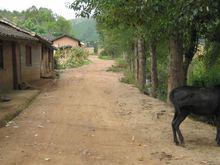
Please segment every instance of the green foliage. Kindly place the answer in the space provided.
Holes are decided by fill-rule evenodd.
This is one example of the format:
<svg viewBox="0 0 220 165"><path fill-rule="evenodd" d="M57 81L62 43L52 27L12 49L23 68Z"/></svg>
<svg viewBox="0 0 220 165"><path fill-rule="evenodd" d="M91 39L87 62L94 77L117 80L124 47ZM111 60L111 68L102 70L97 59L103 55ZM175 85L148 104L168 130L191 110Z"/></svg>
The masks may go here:
<svg viewBox="0 0 220 165"><path fill-rule="evenodd" d="M81 48L63 48L65 49L60 49L56 51L54 56L56 64L55 68L58 69L66 69L78 67L89 63L88 56L89 56L89 52Z"/></svg>
<svg viewBox="0 0 220 165"><path fill-rule="evenodd" d="M122 72L124 76L121 78L121 82L129 84L135 84L135 79L134 74L130 71L129 66L125 60L121 58L116 58L115 61L116 59L116 64L111 66L107 71L116 72Z"/></svg>
<svg viewBox="0 0 220 165"><path fill-rule="evenodd" d="M126 62L126 61L121 58L115 58L116 63L109 68L108 69L107 71L118 72L122 72L128 68L128 66Z"/></svg>
<svg viewBox="0 0 220 165"><path fill-rule="evenodd" d="M111 56L107 55L105 51L103 51L99 54L99 58L105 60L112 60L113 58Z"/></svg>
<svg viewBox="0 0 220 165"><path fill-rule="evenodd" d="M202 61L203 59L203 62L206 68L208 69L214 65L219 64L220 62L220 43L218 42L213 42L207 41L205 44L205 51Z"/></svg>
<svg viewBox="0 0 220 165"><path fill-rule="evenodd" d="M220 43L218 42L214 42L206 41L204 48L204 52L202 52L200 56L199 54L196 59L193 60L188 77L188 84L191 85L202 86L206 86L219 85L220 83Z"/></svg>
<svg viewBox="0 0 220 165"><path fill-rule="evenodd" d="M132 47L133 41L133 33L132 29L126 28L125 30L125 27L121 26L117 28L110 29L104 25L99 23L97 28L98 28L100 35L100 42L99 44L102 49L104 49L105 53L114 58L116 58L123 54L124 52L129 53L128 55L132 56L132 53L130 53L132 50L131 45Z"/></svg>
<svg viewBox="0 0 220 165"><path fill-rule="evenodd" d="M204 61L197 59L193 61L188 78L188 83L189 85L200 86L208 86L219 85L220 83L220 63L218 63L212 66L208 66L210 67L207 69L204 63Z"/></svg>
<svg viewBox="0 0 220 165"><path fill-rule="evenodd" d="M98 39L98 33L96 29L96 21L93 19L79 18L75 18L77 19L74 19L72 24L74 31L75 37L87 43L94 42L96 42Z"/></svg>
<svg viewBox="0 0 220 165"><path fill-rule="evenodd" d="M131 69L127 68L123 70L124 77L121 78L121 82L129 84L136 84L135 80L135 76L134 75L130 70Z"/></svg>
<svg viewBox="0 0 220 165"><path fill-rule="evenodd" d="M108 53L104 50L102 50L99 54L99 56L109 56Z"/></svg>
<svg viewBox="0 0 220 165"><path fill-rule="evenodd" d="M64 17L59 16L59 18L58 16L55 24L54 27L54 32L51 32L55 35L53 36L59 36L63 34L67 34L71 35L73 34L73 30L71 24L71 22L66 20Z"/></svg>
<svg viewBox="0 0 220 165"><path fill-rule="evenodd" d="M202 54L203 55L198 56L195 60L193 60L191 68L189 74L188 83L191 85L202 86L206 86L219 85L220 83L220 43L207 41L206 43L205 50Z"/></svg>
<svg viewBox="0 0 220 165"><path fill-rule="evenodd" d="M28 9L24 11L20 12L15 11L11 12L6 10L0 10L0 15L12 21L18 25L19 26L30 30L38 34L45 36L55 37L60 35L65 34L73 35L72 23L61 16L54 14L52 10L45 8L39 8L39 9L34 6L33 6Z"/></svg>
<svg viewBox="0 0 220 165"><path fill-rule="evenodd" d="M158 69L158 74L159 84L157 92L158 96L158 98L164 101L166 101L167 97L167 89L168 73L168 65L169 61L168 57L169 53L168 44L166 41L163 41L158 44L158 61L157 65Z"/></svg>
<svg viewBox="0 0 220 165"><path fill-rule="evenodd" d="M190 67L190 71L188 72L190 72L188 76L188 84L191 85L200 86L204 86L204 80L206 76L206 73L205 66L201 60L197 59L192 62L192 66Z"/></svg>

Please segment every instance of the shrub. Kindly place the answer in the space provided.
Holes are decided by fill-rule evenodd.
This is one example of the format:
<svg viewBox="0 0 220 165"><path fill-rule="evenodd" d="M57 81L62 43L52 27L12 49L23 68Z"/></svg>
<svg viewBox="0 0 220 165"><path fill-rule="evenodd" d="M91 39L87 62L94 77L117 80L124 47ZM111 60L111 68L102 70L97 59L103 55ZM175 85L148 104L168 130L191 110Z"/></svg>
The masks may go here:
<svg viewBox="0 0 220 165"><path fill-rule="evenodd" d="M118 59L114 59L116 60L116 64L111 66L107 71L116 72L122 72L124 76L122 77L120 81L124 83L131 84L135 84L135 79L134 75L129 68L127 62L122 58L116 58Z"/></svg>
<svg viewBox="0 0 220 165"><path fill-rule="evenodd" d="M125 76L121 78L121 82L129 84L135 84L136 82L135 81L135 77L133 73L128 69L124 69L123 73L124 75Z"/></svg>
<svg viewBox="0 0 220 165"><path fill-rule="evenodd" d="M105 50L104 50L100 52L99 57L100 59L107 60L112 60L113 58L109 55L108 54Z"/></svg>
<svg viewBox="0 0 220 165"><path fill-rule="evenodd" d="M220 65L218 64L216 64L208 68L208 69L206 68L204 63L203 62L196 59L196 60L193 61L190 71L188 79L188 83L189 85L200 86L211 86L220 84Z"/></svg>
<svg viewBox="0 0 220 165"><path fill-rule="evenodd" d="M88 58L89 54L90 53L85 50L77 47L78 48L64 48L59 49L56 51L54 56L55 60L55 68L58 69L65 69L78 67L83 65L89 62Z"/></svg>

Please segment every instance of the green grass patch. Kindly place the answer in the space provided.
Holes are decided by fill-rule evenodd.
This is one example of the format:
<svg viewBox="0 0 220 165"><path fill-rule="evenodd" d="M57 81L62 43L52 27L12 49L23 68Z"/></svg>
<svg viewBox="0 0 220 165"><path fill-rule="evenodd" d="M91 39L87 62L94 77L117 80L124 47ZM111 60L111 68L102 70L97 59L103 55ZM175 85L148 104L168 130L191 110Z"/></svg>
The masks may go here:
<svg viewBox="0 0 220 165"><path fill-rule="evenodd" d="M111 67L106 70L109 72L113 72L117 73L118 72L122 72L124 70L116 65L112 65Z"/></svg>
<svg viewBox="0 0 220 165"><path fill-rule="evenodd" d="M116 72L114 73L121 72L122 72L124 76L122 77L120 81L124 83L131 84L135 84L135 79L134 75L130 70L127 63L126 62L126 61L121 58L118 58L114 60L116 61L114 65L113 65L109 68L106 70L110 72Z"/></svg>
<svg viewBox="0 0 220 165"><path fill-rule="evenodd" d="M114 59L110 56L105 55L101 55L97 57L99 57L99 59L106 60L112 60Z"/></svg>
<svg viewBox="0 0 220 165"><path fill-rule="evenodd" d="M124 69L126 70L123 70L124 77L122 77L120 81L127 84L135 84L136 85L134 74L128 69Z"/></svg>
<svg viewBox="0 0 220 165"><path fill-rule="evenodd" d="M108 67L107 71L114 72L123 72L123 73L127 70L128 66L124 60L120 58L116 58L115 61L116 61L114 65L112 65L109 69Z"/></svg>

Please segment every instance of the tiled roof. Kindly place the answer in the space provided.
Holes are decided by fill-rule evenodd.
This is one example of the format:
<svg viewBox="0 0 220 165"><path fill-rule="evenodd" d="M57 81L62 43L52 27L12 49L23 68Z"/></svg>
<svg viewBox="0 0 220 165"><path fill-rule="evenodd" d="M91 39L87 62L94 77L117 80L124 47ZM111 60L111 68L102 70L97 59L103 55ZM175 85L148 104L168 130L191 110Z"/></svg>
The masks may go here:
<svg viewBox="0 0 220 165"><path fill-rule="evenodd" d="M41 36L36 34L36 33L23 29L17 26L11 22L5 19L0 17L0 37L3 37L17 39L31 40L38 41L48 46L48 47L52 49L56 49L56 48L52 46L52 42Z"/></svg>
<svg viewBox="0 0 220 165"><path fill-rule="evenodd" d="M65 35L62 35L58 37L53 39L52 42L53 42L60 39L64 37L66 37L70 38L79 42L82 42L80 40L69 35L63 34Z"/></svg>
<svg viewBox="0 0 220 165"><path fill-rule="evenodd" d="M5 37L13 38L18 39L33 40L37 41L38 39L33 36L35 35L27 31L21 29L12 24L11 24L8 22L2 19L0 19L0 36Z"/></svg>

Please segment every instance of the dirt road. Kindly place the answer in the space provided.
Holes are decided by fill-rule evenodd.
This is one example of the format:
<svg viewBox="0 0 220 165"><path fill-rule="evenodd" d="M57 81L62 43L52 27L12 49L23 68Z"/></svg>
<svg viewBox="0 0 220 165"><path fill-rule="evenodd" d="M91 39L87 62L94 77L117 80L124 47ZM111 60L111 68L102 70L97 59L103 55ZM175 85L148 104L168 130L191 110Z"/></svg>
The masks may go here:
<svg viewBox="0 0 220 165"><path fill-rule="evenodd" d="M194 165L201 164L220 165L220 148L216 147L214 140L215 136L215 128L188 119L183 123L182 128L186 141L186 148L178 147L173 144L170 124L172 117L171 109L164 103L141 94L138 90L130 85L124 84L119 82L121 75L116 73L106 72L106 69L112 65L114 61L106 61L100 60L95 57L91 57L92 64L76 69L70 70L62 73L57 85L44 92L25 110L5 128L0 129L0 165L116 165L120 164L127 165L159 165L163 164L182 165Z"/></svg>

